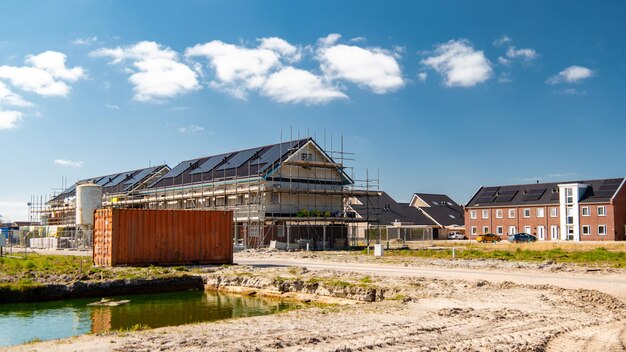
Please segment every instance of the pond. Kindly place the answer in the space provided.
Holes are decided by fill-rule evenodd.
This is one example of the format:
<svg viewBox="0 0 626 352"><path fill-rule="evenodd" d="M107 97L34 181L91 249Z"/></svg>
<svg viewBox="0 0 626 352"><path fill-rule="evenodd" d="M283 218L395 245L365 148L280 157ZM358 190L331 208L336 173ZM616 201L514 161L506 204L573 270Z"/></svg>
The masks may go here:
<svg viewBox="0 0 626 352"><path fill-rule="evenodd" d="M300 303L290 302L254 297L242 296L200 291L188 291L184 292L141 295L115 296L114 300L131 300L126 304L112 307L87 305L100 300L94 298L34 303L0 304L0 346L8 346L36 340L45 340L62 338L89 333L97 333L113 330L132 330L139 326L152 328L218 320L232 318L273 314L285 310L300 307Z"/></svg>

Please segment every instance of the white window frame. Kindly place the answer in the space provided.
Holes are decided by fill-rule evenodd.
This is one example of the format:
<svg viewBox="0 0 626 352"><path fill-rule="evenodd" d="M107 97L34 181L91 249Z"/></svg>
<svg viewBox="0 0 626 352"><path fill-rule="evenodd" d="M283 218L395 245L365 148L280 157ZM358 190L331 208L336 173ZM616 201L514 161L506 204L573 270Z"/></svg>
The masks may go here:
<svg viewBox="0 0 626 352"><path fill-rule="evenodd" d="M470 210L470 218L473 219L477 219L477 211L475 210Z"/></svg>
<svg viewBox="0 0 626 352"><path fill-rule="evenodd" d="M539 218L543 218L545 215L545 209L543 208L537 208L536 211L536 217Z"/></svg>
<svg viewBox="0 0 626 352"><path fill-rule="evenodd" d="M581 216L587 217L590 216L590 207L588 206L584 206L582 207L581 208Z"/></svg>
<svg viewBox="0 0 626 352"><path fill-rule="evenodd" d="M597 209L597 215L600 216L606 216L606 206L598 206ZM602 213L601 211L602 209Z"/></svg>
<svg viewBox="0 0 626 352"><path fill-rule="evenodd" d="M500 219L503 218L503 210L501 209L496 209L496 218Z"/></svg>
<svg viewBox="0 0 626 352"><path fill-rule="evenodd" d="M489 226L484 226L482 227L483 233L484 234L490 233L489 232Z"/></svg>
<svg viewBox="0 0 626 352"><path fill-rule="evenodd" d="M582 225L581 230L581 235L587 236L591 235L590 229L590 225ZM587 232L585 234L585 230L586 228Z"/></svg>
<svg viewBox="0 0 626 352"><path fill-rule="evenodd" d="M601 236L606 236L607 234L607 226L605 225L598 225L598 235ZM603 230L601 233L601 229L603 229Z"/></svg>
<svg viewBox="0 0 626 352"><path fill-rule="evenodd" d="M470 229L471 236L472 235L476 235L477 231L477 227L476 226L472 226Z"/></svg>
<svg viewBox="0 0 626 352"><path fill-rule="evenodd" d="M554 218L558 217L558 207L551 207L550 210L550 217Z"/></svg>
<svg viewBox="0 0 626 352"><path fill-rule="evenodd" d="M516 209L512 208L513 209L508 209L508 218L512 219L516 217Z"/></svg>
<svg viewBox="0 0 626 352"><path fill-rule="evenodd" d="M487 209L483 209L482 212L482 219L488 219L489 217L489 210Z"/></svg>
<svg viewBox="0 0 626 352"><path fill-rule="evenodd" d="M530 218L531 216L531 209L529 208L524 208L523 211L523 217L526 218Z"/></svg>
<svg viewBox="0 0 626 352"><path fill-rule="evenodd" d="M532 236L532 227L530 226L524 226L524 232L528 234L531 234Z"/></svg>
<svg viewBox="0 0 626 352"><path fill-rule="evenodd" d="M503 234L503 226L497 226L496 230L496 234L501 235Z"/></svg>

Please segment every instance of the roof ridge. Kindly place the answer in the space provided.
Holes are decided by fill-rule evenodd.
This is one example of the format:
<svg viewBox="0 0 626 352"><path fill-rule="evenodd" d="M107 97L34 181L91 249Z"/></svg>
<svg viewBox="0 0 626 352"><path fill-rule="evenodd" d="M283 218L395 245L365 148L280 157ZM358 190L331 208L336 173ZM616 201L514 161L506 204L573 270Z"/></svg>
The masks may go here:
<svg viewBox="0 0 626 352"><path fill-rule="evenodd" d="M516 184L494 185L485 185L481 188L500 187L505 187L522 186L541 185L556 184L579 183L599 181L613 180L620 179L622 180L626 177L616 177L612 178L602 178L583 180L558 181L538 183L524 183Z"/></svg>
<svg viewBox="0 0 626 352"><path fill-rule="evenodd" d="M194 161L207 158L229 154L233 154L255 149L262 149L268 147L274 147L272 146L288 143L308 141L314 139L311 137L307 137L305 138L297 139L285 141L280 142L261 146L256 146L243 149L237 149L224 152L216 154L206 155L199 157L183 160L176 164L177 165L182 164L180 163Z"/></svg>

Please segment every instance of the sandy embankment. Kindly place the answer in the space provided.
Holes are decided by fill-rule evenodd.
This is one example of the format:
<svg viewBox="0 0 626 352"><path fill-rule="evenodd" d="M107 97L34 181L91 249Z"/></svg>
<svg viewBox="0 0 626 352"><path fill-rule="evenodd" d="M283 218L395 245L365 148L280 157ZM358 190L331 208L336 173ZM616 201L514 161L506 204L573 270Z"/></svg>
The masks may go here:
<svg viewBox="0 0 626 352"><path fill-rule="evenodd" d="M297 270L284 268L265 268L232 267L207 274L205 280L213 288L243 290L240 285L247 286L244 291L259 293L270 292L282 296L302 295L312 298L329 295L365 299L372 289L376 292L375 302L308 308L275 315L163 328L131 333L110 333L102 335L87 335L76 338L12 347L17 351L194 351L198 350L235 351L296 351L300 350L323 351L393 350L441 351L452 350L513 351L594 351L623 350L626 343L626 303L612 296L592 290L568 290L547 285L535 286L506 283L495 284L483 281L444 280L409 277L366 277L342 272Z"/></svg>

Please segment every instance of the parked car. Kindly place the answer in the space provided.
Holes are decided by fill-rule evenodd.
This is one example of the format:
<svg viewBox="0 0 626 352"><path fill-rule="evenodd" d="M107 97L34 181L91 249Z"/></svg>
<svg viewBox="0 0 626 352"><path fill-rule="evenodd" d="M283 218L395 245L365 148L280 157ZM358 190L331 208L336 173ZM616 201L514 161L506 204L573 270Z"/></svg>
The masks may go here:
<svg viewBox="0 0 626 352"><path fill-rule="evenodd" d="M447 236L448 239L457 240L462 240L466 239L465 235L461 233L457 232L450 232Z"/></svg>
<svg viewBox="0 0 626 352"><path fill-rule="evenodd" d="M501 241L501 237L497 235L490 233L486 234L484 234L480 235L476 238L477 242L483 243L492 242L499 242Z"/></svg>
<svg viewBox="0 0 626 352"><path fill-rule="evenodd" d="M533 242L537 241L537 237L534 236L527 233L520 233L508 236L508 241L512 243L527 242Z"/></svg>

